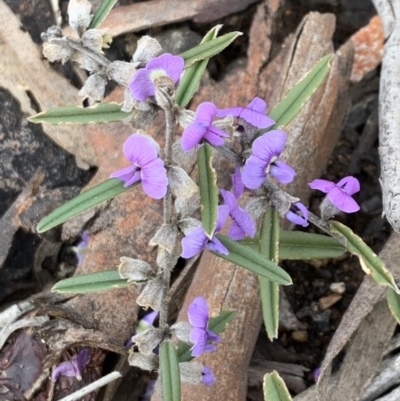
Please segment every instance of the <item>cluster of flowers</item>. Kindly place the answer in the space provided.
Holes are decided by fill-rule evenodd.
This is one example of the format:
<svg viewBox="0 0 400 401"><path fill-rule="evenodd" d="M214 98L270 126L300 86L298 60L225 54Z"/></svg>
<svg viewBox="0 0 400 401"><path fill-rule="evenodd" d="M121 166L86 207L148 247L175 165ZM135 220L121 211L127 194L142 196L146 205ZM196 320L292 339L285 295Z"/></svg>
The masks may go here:
<svg viewBox="0 0 400 401"><path fill-rule="evenodd" d="M253 238L255 231L255 223L248 213L238 205L238 200L245 188L256 190L262 187L268 176L275 178L279 183L286 184L291 183L297 172L280 158L287 139L286 133L281 130L273 129L259 137L252 137L251 154L246 160L242 154L239 159L245 160L242 166L238 164L232 177L233 185L233 193L220 189L224 204L218 207L218 219L215 232L222 230L228 215L232 220L228 233L231 239L238 240L248 235ZM236 107L219 110L216 105L210 102L204 102L199 105L191 122L185 125L181 140L181 148L187 152L200 146L205 141L214 146L223 146L230 135L222 129L215 118L235 117L238 125L249 125L256 129L267 129L273 127L275 121L265 114L267 106L263 99L256 97L245 107ZM167 192L168 180L167 173L163 160L159 157L159 145L148 136L135 133L128 138L123 147L124 156L133 164L109 175L121 179L126 187L140 180L145 193L156 199L162 199ZM156 96L157 84L161 78L168 79L176 86L184 69L184 59L167 53L150 60L145 67L136 71L129 85L132 96L139 102L144 102L151 97ZM325 180L315 180L310 183L310 187L327 193L327 197L322 206L322 218L329 218L339 211L354 212L360 209L351 196L360 189L358 181L355 177L345 177L336 184ZM182 258L190 258L206 248L224 254L229 252L215 236L210 238L200 225L187 234L182 241ZM284 212L284 216L293 223L308 226L308 210L301 202L295 201Z"/></svg>

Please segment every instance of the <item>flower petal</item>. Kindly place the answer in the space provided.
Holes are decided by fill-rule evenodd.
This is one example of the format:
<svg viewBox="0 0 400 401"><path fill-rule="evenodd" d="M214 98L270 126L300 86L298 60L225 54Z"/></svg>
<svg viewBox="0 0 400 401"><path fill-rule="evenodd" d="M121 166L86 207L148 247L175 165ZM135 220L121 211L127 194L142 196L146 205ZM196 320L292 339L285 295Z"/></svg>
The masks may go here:
<svg viewBox="0 0 400 401"><path fill-rule="evenodd" d="M165 71L167 75L177 83L184 68L184 60L182 57L168 53L165 53L151 60L150 60L146 67L147 70L161 69Z"/></svg>
<svg viewBox="0 0 400 401"><path fill-rule="evenodd" d="M333 188L337 185L336 184L330 181L321 179L316 179L314 180L308 184L310 187L310 188L319 190L325 193L327 193Z"/></svg>
<svg viewBox="0 0 400 401"><path fill-rule="evenodd" d="M202 329L196 328L195 328L191 330L190 335L190 342L194 343L194 345L191 350L192 352L191 351L192 356L200 356L205 350L207 343L207 338L206 331Z"/></svg>
<svg viewBox="0 0 400 401"><path fill-rule="evenodd" d="M234 221L233 221L230 226L228 231L228 235L231 239L236 240L240 240L244 238L246 234L244 230Z"/></svg>
<svg viewBox="0 0 400 401"><path fill-rule="evenodd" d="M240 118L242 118L254 126L261 129L262 128L267 128L275 124L275 121L271 118L265 114L259 113L259 112L248 109L244 109L242 113L240 114Z"/></svg>
<svg viewBox="0 0 400 401"><path fill-rule="evenodd" d="M265 161L269 164L271 159L275 156L275 157L279 157L283 150L287 139L286 133L280 130L272 130L258 138L253 142L252 147L252 154L257 157Z"/></svg>
<svg viewBox="0 0 400 401"><path fill-rule="evenodd" d="M138 134L133 134L128 137L123 146L123 152L126 158L133 163L142 167L151 162L158 157L158 147L156 142L151 138L147 136Z"/></svg>
<svg viewBox="0 0 400 401"><path fill-rule="evenodd" d="M347 193L343 190L337 186L336 186L330 190L327 195L330 200L336 207L345 212L350 213L357 212L360 208L356 201Z"/></svg>
<svg viewBox="0 0 400 401"><path fill-rule="evenodd" d="M250 156L247 160L243 168L242 175L241 174L242 181L245 186L250 189L256 189L260 187L263 183L267 176L266 170L268 163L261 159L255 156Z"/></svg>
<svg viewBox="0 0 400 401"><path fill-rule="evenodd" d="M229 253L229 252L226 247L222 244L218 238L214 237L210 240L206 246L210 251L214 251L223 254L228 255Z"/></svg>
<svg viewBox="0 0 400 401"><path fill-rule="evenodd" d="M153 324L159 313L159 311L153 311L144 316L141 320L142 321L149 325L153 325Z"/></svg>
<svg viewBox="0 0 400 401"><path fill-rule="evenodd" d="M248 235L253 238L255 234L256 228L255 223L247 212L243 208L237 207L231 211L230 215L233 220L235 224L232 224L228 232L229 237L234 240L242 239L244 237L236 227L236 224L240 228L242 232ZM241 235L241 238L237 238L236 239L237 235Z"/></svg>
<svg viewBox="0 0 400 401"><path fill-rule="evenodd" d="M90 362L91 358L89 350L87 348L83 348L85 349L80 350L76 357L77 359L78 366L79 366L81 370L84 367Z"/></svg>
<svg viewBox="0 0 400 401"><path fill-rule="evenodd" d="M209 319L209 312L207 302L203 296L200 296L193 299L188 308L188 312L187 312L190 324L196 328L201 328L205 331L207 327Z"/></svg>
<svg viewBox="0 0 400 401"><path fill-rule="evenodd" d="M296 174L295 170L287 164L278 158L274 163L271 164L270 173L277 181L283 184L287 184L293 181L293 179Z"/></svg>
<svg viewBox="0 0 400 401"><path fill-rule="evenodd" d="M288 211L285 216L288 220L295 224L301 225L306 228L309 224L307 220L308 220L308 211L306 207L300 202L295 202L292 206L293 208L298 210L301 214L301 215L297 214L297 213L291 210Z"/></svg>
<svg viewBox="0 0 400 401"><path fill-rule="evenodd" d="M140 180L141 176L140 177L140 172L136 166L131 165L124 168L116 171L110 174L110 178L117 178L124 182L124 187L127 187Z"/></svg>
<svg viewBox="0 0 400 401"><path fill-rule="evenodd" d="M203 369L202 376L202 383L203 383L209 386L213 385L215 383L215 379L209 367L205 365Z"/></svg>
<svg viewBox="0 0 400 401"><path fill-rule="evenodd" d="M231 175L232 182L233 186L233 192L235 197L238 198L243 194L244 190L244 185L241 176L240 166L236 166L234 174Z"/></svg>
<svg viewBox="0 0 400 401"><path fill-rule="evenodd" d="M345 177L339 181L336 185L341 188L350 195L352 195L355 193L360 191L360 185L359 180L352 176L347 176L349 177Z"/></svg>
<svg viewBox="0 0 400 401"><path fill-rule="evenodd" d="M232 116L239 117L240 113L245 109L242 107L235 107L231 108L219 109L217 111L217 116L220 117Z"/></svg>
<svg viewBox="0 0 400 401"><path fill-rule="evenodd" d="M181 256L183 258L190 258L196 255L205 249L208 239L204 231L203 227L201 226L193 230L182 239L182 246L183 250Z"/></svg>
<svg viewBox="0 0 400 401"><path fill-rule="evenodd" d="M258 97L255 97L247 106L246 108L257 112L260 113L265 114L266 112L267 107L267 103L262 99Z"/></svg>
<svg viewBox="0 0 400 401"><path fill-rule="evenodd" d="M222 146L224 143L223 137L229 137L229 134L228 134L224 131L212 125L208 128L208 129L204 137L208 142L215 146Z"/></svg>
<svg viewBox="0 0 400 401"><path fill-rule="evenodd" d="M167 191L168 181L167 175L163 160L157 158L143 167L141 171L141 175L142 185L144 192L151 197L155 199L160 199L165 196Z"/></svg>
<svg viewBox="0 0 400 401"><path fill-rule="evenodd" d="M205 127L209 127L211 124L217 112L217 107L211 102L202 102L197 108L195 117L195 121L205 126Z"/></svg>
<svg viewBox="0 0 400 401"><path fill-rule="evenodd" d="M220 205L219 207L218 205L218 210L216 226L215 232L219 232L223 227L228 217L229 213L229 207L225 205Z"/></svg>
<svg viewBox="0 0 400 401"><path fill-rule="evenodd" d="M206 331L207 335L207 339L208 341L221 342L221 337L211 330L207 329Z"/></svg>
<svg viewBox="0 0 400 401"><path fill-rule="evenodd" d="M221 189L220 192L224 200L225 206L226 204L229 208L229 210L230 212L238 206L236 197L230 192L223 189Z"/></svg>
<svg viewBox="0 0 400 401"><path fill-rule="evenodd" d="M129 88L133 97L139 101L145 101L149 97L155 95L155 90L154 85L150 78L150 71L145 68L141 68L135 72L132 79L129 84Z"/></svg>
<svg viewBox="0 0 400 401"><path fill-rule="evenodd" d="M188 125L185 129L182 135L181 140L181 146L184 151L188 151L192 149L197 146L204 137L207 131L207 128L200 124L195 122Z"/></svg>

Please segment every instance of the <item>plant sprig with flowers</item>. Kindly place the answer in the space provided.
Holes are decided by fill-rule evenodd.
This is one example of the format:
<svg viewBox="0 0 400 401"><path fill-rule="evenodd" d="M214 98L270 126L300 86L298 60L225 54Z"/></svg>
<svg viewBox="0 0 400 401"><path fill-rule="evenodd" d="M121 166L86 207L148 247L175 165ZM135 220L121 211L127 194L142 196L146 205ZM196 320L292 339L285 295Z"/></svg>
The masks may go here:
<svg viewBox="0 0 400 401"><path fill-rule="evenodd" d="M38 232L43 232L97 204L130 189L141 187L145 194L163 203L163 222L149 242L149 246L157 246L157 267L145 261L122 256L117 281L137 285L142 289L136 302L145 309L152 308L159 317L158 326L153 326L155 314L142 330L137 330L130 343L129 363L145 370L160 370L164 400L180 400L180 381L211 385L218 379L212 372L212 367L191 360L205 352L215 351L224 327L233 319L233 311L222 311L216 318L210 319L207 301L200 295L189 305L188 322L169 323L169 304L171 272L179 258L189 259L207 250L259 275L264 321L270 339L276 338L278 326L279 285L291 285L291 278L278 264L281 259L330 257L348 251L358 256L371 276L378 282L399 291L391 275L372 251L348 228L330 219L340 212L352 213L360 209L352 196L360 190L356 177L345 177L336 184L319 178L309 184L311 188L320 190L328 194L321 205L321 217L312 214L299 199L285 190L283 186L295 180L296 173L288 161L281 158L289 133L283 130L328 73L332 56L325 56L267 115L267 102L256 96L246 104L223 108L205 98L195 111L185 108L199 84L208 59L228 46L241 33L235 32L218 37L220 26L213 28L205 37L200 45L180 55L165 53L156 39L146 36L140 39L131 62L108 61L100 49L111 41L104 32L91 25L90 8L87 0L71 1L69 10L71 24L79 35L79 39L65 38L57 28L50 28L44 35L44 55L51 61L76 61L91 74L79 94L96 102L102 101L107 80L111 79L126 88L123 105L100 103L95 107L105 111L98 122L122 121L140 126L142 122L152 121L157 110L162 110L165 117L165 144L163 148L145 132L136 129L122 145L124 157L132 164L110 174L110 179L83 193L46 216L38 225ZM305 234L300 241L296 232L279 230L280 217L304 228L311 222L327 233L336 247L332 256L324 234ZM218 188L213 158L225 158L231 162L232 188ZM77 108L70 111L70 122L93 122L93 108ZM189 157L197 160L199 182L195 183L179 161ZM88 280L88 275L74 277L58 283L54 289L60 291ZM48 122L57 115L58 109L32 116L32 122ZM89 276L96 282L101 274L95 273ZM67 365L59 365L57 372L65 371ZM109 289L116 285L115 277L109 283ZM295 251L302 243L301 256ZM176 129L178 125L183 128L181 136ZM70 362L67 371L75 371ZM201 209L201 221L196 218ZM304 247L304 237L309 242ZM102 288L108 288L105 280Z"/></svg>

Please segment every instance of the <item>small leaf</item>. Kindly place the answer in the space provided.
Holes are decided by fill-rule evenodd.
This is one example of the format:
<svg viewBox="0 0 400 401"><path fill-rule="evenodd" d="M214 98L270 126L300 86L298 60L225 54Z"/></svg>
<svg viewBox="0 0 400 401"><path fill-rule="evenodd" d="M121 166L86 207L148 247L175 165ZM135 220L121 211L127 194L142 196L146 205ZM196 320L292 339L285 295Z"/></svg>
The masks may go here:
<svg viewBox="0 0 400 401"><path fill-rule="evenodd" d="M109 13L115 4L117 0L103 0L99 7L93 16L90 23L89 28L90 29L96 28L102 23Z"/></svg>
<svg viewBox="0 0 400 401"><path fill-rule="evenodd" d="M346 250L336 239L325 235L295 231L286 231L280 230L279 249L279 258L283 260L289 259L294 260L320 259L335 258L344 254Z"/></svg>
<svg viewBox="0 0 400 401"><path fill-rule="evenodd" d="M208 42L202 43L199 45L180 54L185 60L185 67L188 68L197 61L206 59L211 57L219 53L232 43L237 37L242 35L244 33L235 31L216 38Z"/></svg>
<svg viewBox="0 0 400 401"><path fill-rule="evenodd" d="M162 399L165 401L181 401L181 383L179 365L176 351L174 346L171 341L167 340L162 343L160 349L160 371L162 387Z"/></svg>
<svg viewBox="0 0 400 401"><path fill-rule="evenodd" d="M128 187L124 187L124 182L116 178L112 178L101 183L96 186L91 188L72 199L67 202L53 211L39 222L37 228L37 232L40 233L48 230L89 209L120 194L137 186L138 182Z"/></svg>
<svg viewBox="0 0 400 401"><path fill-rule="evenodd" d="M368 247L360 237L353 233L351 229L336 221L330 223L332 232L342 236L346 243L348 251L353 254L358 256L361 266L365 273L371 276L373 280L380 284L390 286L397 292L400 292L394 281L392 274L386 269L384 264L380 258Z"/></svg>
<svg viewBox="0 0 400 401"><path fill-rule="evenodd" d="M266 401L292 401L290 394L284 382L277 372L273 371L274 372L264 375L264 381L263 385L264 399Z"/></svg>
<svg viewBox="0 0 400 401"><path fill-rule="evenodd" d="M216 252L212 252L212 253L237 265L244 267L260 276L264 277L283 285L289 285L293 283L289 275L280 267L271 261L266 259L263 255L247 246L232 240L230 238L220 234L215 235L228 250L230 254L226 255Z"/></svg>
<svg viewBox="0 0 400 401"><path fill-rule="evenodd" d="M116 103L111 103L103 102L90 107L72 106L68 106L51 109L37 114L27 119L33 123L42 123L55 125L66 124L79 124L102 123L118 122L123 120L128 117L131 113L128 113L121 111L121 105Z"/></svg>
<svg viewBox="0 0 400 401"><path fill-rule="evenodd" d="M211 317L209 323L208 328L217 334L224 332L226 328L226 325L230 323L233 319L236 313L235 311L221 311L219 315L215 317ZM191 345L183 341L179 341L178 346L177 353L179 362L189 362L194 358L191 354Z"/></svg>
<svg viewBox="0 0 400 401"><path fill-rule="evenodd" d="M274 126L264 130L260 130L257 136L259 136L264 133L273 128L279 128L287 126L294 117L300 112L307 101L316 90L323 82L330 70L330 62L333 56L332 54L328 54L320 59L314 66L293 88L289 90L281 101L267 114L276 121Z"/></svg>
<svg viewBox="0 0 400 401"><path fill-rule="evenodd" d="M386 295L389 308L393 316L400 325L400 295L393 290L393 289L389 288Z"/></svg>
<svg viewBox="0 0 400 401"><path fill-rule="evenodd" d="M67 293L88 293L109 290L115 288L125 288L129 285L127 280L120 277L118 270L108 270L77 276L65 279L58 282L52 287L52 292Z"/></svg>
<svg viewBox="0 0 400 401"><path fill-rule="evenodd" d="M260 296L264 323L268 337L271 341L275 338L277 338L279 325L279 284L262 277L259 277L260 291ZM264 213L264 217L259 244L260 254L265 256L267 260L270 260L277 264L279 260L278 256L279 252L279 237L280 233L279 224L279 217L276 211L271 208Z"/></svg>
<svg viewBox="0 0 400 401"><path fill-rule="evenodd" d="M209 60L209 57L203 60L197 61L192 65L186 69L184 74L182 78L176 91L175 100L178 105L183 108L187 105L192 98L197 89L205 70ZM206 43L216 38L217 35L222 26L223 25L218 25L213 28L206 34L200 44Z"/></svg>
<svg viewBox="0 0 400 401"><path fill-rule="evenodd" d="M211 238L215 230L216 226L218 210L218 189L216 181L217 179L216 172L212 165L212 147L207 143L200 147L198 154L198 159L199 179L200 189L201 217L203 227L207 235Z"/></svg>

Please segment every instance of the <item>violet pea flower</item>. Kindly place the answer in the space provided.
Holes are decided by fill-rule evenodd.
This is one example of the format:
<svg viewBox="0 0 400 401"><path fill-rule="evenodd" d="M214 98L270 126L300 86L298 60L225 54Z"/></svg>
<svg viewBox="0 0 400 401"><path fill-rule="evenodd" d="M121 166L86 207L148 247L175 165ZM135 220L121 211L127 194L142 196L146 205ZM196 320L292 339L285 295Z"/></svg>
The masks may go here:
<svg viewBox="0 0 400 401"><path fill-rule="evenodd" d="M293 223L296 224L306 227L309 225L308 220L308 211L304 204L300 202L296 202L291 205L291 207L285 215L286 218Z"/></svg>
<svg viewBox="0 0 400 401"><path fill-rule="evenodd" d="M336 184L333 182L327 180L319 179L313 180L309 185L312 189L316 189L326 193L328 198L335 207L344 212L349 213L357 212L360 208L356 201L351 196L360 190L360 183L355 177L351 176L347 176L342 179Z"/></svg>
<svg viewBox="0 0 400 401"><path fill-rule="evenodd" d="M267 104L264 100L256 96L246 107L236 107L223 109L219 109L217 113L217 117L223 117L231 115L243 119L252 125L258 128L266 128L270 127L276 123L273 119L266 115Z"/></svg>
<svg viewBox="0 0 400 401"><path fill-rule="evenodd" d="M195 121L186 127L182 135L181 142L181 146L184 151L189 151L199 145L202 140L206 140L211 144L215 146L220 146L224 144L223 137L229 137L229 134L212 124L214 118L217 112L217 108L212 102L202 102L197 108L195 116Z"/></svg>
<svg viewBox="0 0 400 401"><path fill-rule="evenodd" d="M229 237L234 240L239 240L244 238L246 234L253 238L255 234L256 228L255 223L247 212L239 206L236 198L231 192L221 189L220 191L225 203L229 208L229 215L233 221L229 228L228 233Z"/></svg>
<svg viewBox="0 0 400 401"><path fill-rule="evenodd" d="M210 368L208 366L204 365L204 368L202 374L202 383L207 384L205 385L212 386L215 382L215 378L212 373Z"/></svg>
<svg viewBox="0 0 400 401"><path fill-rule="evenodd" d="M261 186L269 174L275 178L279 182L284 184L291 183L296 173L293 169L279 158L286 142L286 133L280 130L272 130L258 138L252 143L252 155L247 159L242 172L242 181L247 188L256 189Z"/></svg>
<svg viewBox="0 0 400 401"><path fill-rule="evenodd" d="M84 260L87 250L87 248L90 238L88 230L86 230L82 232L81 241L74 247L72 247L72 249L75 253L77 257L78 261L78 266L81 266Z"/></svg>
<svg viewBox="0 0 400 401"><path fill-rule="evenodd" d="M133 97L139 101L144 101L149 97L155 95L155 90L154 81L160 77L166 76L173 80L176 85L184 68L184 59L179 56L173 55L169 53L166 53L150 60L147 64L145 68L142 68L136 71L129 84L129 88Z"/></svg>
<svg viewBox="0 0 400 401"><path fill-rule="evenodd" d="M192 329L190 333L190 341L194 344L192 348L192 356L198 356L205 352L210 352L216 350L216 346L209 343L211 341L220 342L221 338L214 332L208 329L209 317L208 305L204 297L200 296L194 299L189 306L188 311L188 315L189 321L192 326ZM208 380L206 376L206 380Z"/></svg>
<svg viewBox="0 0 400 401"><path fill-rule="evenodd" d="M159 311L152 311L144 316L143 318L139 320L136 326L136 328L134 332L127 342L125 343L125 347L130 347L133 343L131 338L135 335L143 332L154 325L154 321L155 321L159 313Z"/></svg>
<svg viewBox="0 0 400 401"><path fill-rule="evenodd" d="M78 354L69 361L64 362L60 364L53 369L51 380L56 382L59 376L76 377L78 381L82 380L82 371L85 366L89 363L91 358L90 353L88 349L81 349Z"/></svg>
<svg viewBox="0 0 400 401"><path fill-rule="evenodd" d="M124 187L129 186L141 180L143 189L146 194L155 199L161 199L166 195L168 182L167 175L163 160L158 157L158 145L152 138L138 134L132 134L125 142L123 146L123 152L126 158L133 164L110 174L110 178L117 178L125 182Z"/></svg>
<svg viewBox="0 0 400 401"><path fill-rule="evenodd" d="M237 199L243 194L244 190L244 186L241 175L240 166L236 166L234 174L231 175L231 177L233 188L233 193L236 199Z"/></svg>
<svg viewBox="0 0 400 401"><path fill-rule="evenodd" d="M226 247L214 236L211 238L208 237L201 225L187 234L182 240L182 246L183 250L181 256L183 258L190 258L196 255L202 251L206 248L212 251L215 251L226 255L229 253ZM229 213L229 207L225 205L220 205L222 206L218 206L218 215L216 227L215 232L220 231L225 223Z"/></svg>

